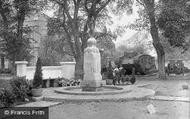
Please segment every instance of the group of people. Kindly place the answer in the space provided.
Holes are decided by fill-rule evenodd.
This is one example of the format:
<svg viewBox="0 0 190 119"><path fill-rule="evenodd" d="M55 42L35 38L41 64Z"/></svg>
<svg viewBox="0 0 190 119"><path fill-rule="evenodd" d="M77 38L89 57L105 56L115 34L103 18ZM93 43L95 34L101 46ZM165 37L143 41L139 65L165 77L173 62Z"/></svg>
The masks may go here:
<svg viewBox="0 0 190 119"><path fill-rule="evenodd" d="M122 67L115 67L117 68L113 69L113 85L116 85L116 83L121 84L121 83L124 84L126 78L124 77L126 77L125 74L125 69Z"/></svg>
<svg viewBox="0 0 190 119"><path fill-rule="evenodd" d="M124 67L120 67L118 66L116 67L111 69L113 73L113 79L112 77L113 81L113 85L120 84L127 84L125 83L130 84L134 84L136 82L135 75L135 68L132 68L132 73L133 71L132 75L128 75L128 74L125 68ZM105 67L103 67L101 72L104 78L104 73L109 72L107 68ZM109 78L108 76L107 78Z"/></svg>
<svg viewBox="0 0 190 119"><path fill-rule="evenodd" d="M122 67L116 67L113 71L113 77L114 75L113 81L113 85L119 84L123 83L122 84L126 83L129 84L134 84L136 82L135 73L135 68L132 68L132 75L130 76L126 74L126 70Z"/></svg>

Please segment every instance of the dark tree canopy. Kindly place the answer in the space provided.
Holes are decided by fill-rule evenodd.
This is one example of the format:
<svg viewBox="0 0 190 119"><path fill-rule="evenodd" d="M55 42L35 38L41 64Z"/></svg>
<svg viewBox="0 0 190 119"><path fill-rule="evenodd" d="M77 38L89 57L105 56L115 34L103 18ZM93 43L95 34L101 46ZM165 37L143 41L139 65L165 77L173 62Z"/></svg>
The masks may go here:
<svg viewBox="0 0 190 119"><path fill-rule="evenodd" d="M163 0L159 3L163 6L162 7L161 11L158 17L158 22L157 22L159 27L163 32L163 36L168 39L169 42L171 46L180 47L184 48L186 51L189 45L189 41L186 40L187 34L190 33L189 31L190 27L190 5L187 4L187 0L182 0L184 1L178 0L171 0L165 1Z"/></svg>
<svg viewBox="0 0 190 119"><path fill-rule="evenodd" d="M30 51L30 41L35 39L31 39L28 35L32 32L32 28L28 26L24 26L25 18L43 9L42 0L0 0L0 21L3 25L0 26L0 36L1 38L4 42L3 46L1 50L2 50L7 54L7 58L13 61L13 62L16 60L28 60L31 58Z"/></svg>

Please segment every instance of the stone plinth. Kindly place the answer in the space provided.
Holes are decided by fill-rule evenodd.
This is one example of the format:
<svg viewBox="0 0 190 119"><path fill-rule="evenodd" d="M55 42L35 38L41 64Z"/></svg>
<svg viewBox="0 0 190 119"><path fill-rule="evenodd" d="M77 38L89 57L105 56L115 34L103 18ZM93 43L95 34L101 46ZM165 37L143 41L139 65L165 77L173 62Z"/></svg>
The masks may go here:
<svg viewBox="0 0 190 119"><path fill-rule="evenodd" d="M17 71L16 75L20 77L26 76L26 69L28 62L26 61L16 61L15 63L17 68L16 72Z"/></svg>
<svg viewBox="0 0 190 119"><path fill-rule="evenodd" d="M84 77L82 82L81 83L82 91L94 91L101 90L101 88L104 84L105 86L105 81L102 80L101 71L101 59L99 50L96 46L96 39L92 38L89 38L87 44L88 45L86 49L84 51L84 66L83 64L84 71Z"/></svg>
<svg viewBox="0 0 190 119"><path fill-rule="evenodd" d="M80 85L82 87L82 91L98 91L102 90L102 86L107 84L106 83L104 80L83 80Z"/></svg>

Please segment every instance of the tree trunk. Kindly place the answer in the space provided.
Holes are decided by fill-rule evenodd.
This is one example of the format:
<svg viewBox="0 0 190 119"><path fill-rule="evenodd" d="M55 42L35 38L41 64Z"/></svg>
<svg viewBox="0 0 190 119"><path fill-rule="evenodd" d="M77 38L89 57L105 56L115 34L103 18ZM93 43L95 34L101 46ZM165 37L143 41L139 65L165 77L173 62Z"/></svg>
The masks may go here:
<svg viewBox="0 0 190 119"><path fill-rule="evenodd" d="M22 48L24 44L23 43L23 29L25 18L25 8L23 7L21 7L18 12L17 15L17 21L18 19L17 24L17 39L15 40L20 40L22 44L21 45L19 50L17 51L19 52L15 52L16 54L16 60L19 60L17 61L21 60L21 61L25 59L22 52L23 49Z"/></svg>
<svg viewBox="0 0 190 119"><path fill-rule="evenodd" d="M14 53L13 56L12 65L12 69L11 73L15 76L16 76L16 67L15 63L16 59L16 55Z"/></svg>
<svg viewBox="0 0 190 119"><path fill-rule="evenodd" d="M156 19L154 11L155 13L155 5L154 0L144 0L145 8L147 13L149 17L150 25L150 31L153 41L153 45L156 50L157 54L158 68L159 78L162 79L166 79L165 66L165 54L164 49L160 41L159 35L158 28L156 24Z"/></svg>
<svg viewBox="0 0 190 119"><path fill-rule="evenodd" d="M3 32L4 30L3 37L6 42L8 39L7 37L8 33L8 21L7 17L5 13L6 13L6 9L3 8L1 4L0 8L1 10L0 9L0 14L3 20ZM4 60L5 56L3 54L1 57L1 65L3 70L5 66L5 61ZM2 5L2 0L1 3Z"/></svg>
<svg viewBox="0 0 190 119"><path fill-rule="evenodd" d="M159 78L162 79L166 79L165 66L165 55L158 54L157 58L158 56L158 64L159 74Z"/></svg>
<svg viewBox="0 0 190 119"><path fill-rule="evenodd" d="M75 78L78 79L83 79L83 73L84 75L83 68L83 55L77 55L79 56L75 57L76 64L75 65Z"/></svg>
<svg viewBox="0 0 190 119"><path fill-rule="evenodd" d="M1 68L4 69L5 67L5 61L4 57L6 56L2 55L1 58Z"/></svg>
<svg viewBox="0 0 190 119"><path fill-rule="evenodd" d="M161 79L166 79L165 66L165 54L164 49L161 43L160 42L159 35L158 37L158 32L155 31L155 27L153 25L151 28L151 35L153 39L153 45L156 50L157 54L158 69L158 72L159 76L157 76Z"/></svg>
<svg viewBox="0 0 190 119"><path fill-rule="evenodd" d="M158 75L159 73L158 77L161 79L166 79L165 66L165 54L163 50L164 49L161 49L159 48L161 44L159 45L158 44L154 45L155 48L157 53L157 57L158 69Z"/></svg>

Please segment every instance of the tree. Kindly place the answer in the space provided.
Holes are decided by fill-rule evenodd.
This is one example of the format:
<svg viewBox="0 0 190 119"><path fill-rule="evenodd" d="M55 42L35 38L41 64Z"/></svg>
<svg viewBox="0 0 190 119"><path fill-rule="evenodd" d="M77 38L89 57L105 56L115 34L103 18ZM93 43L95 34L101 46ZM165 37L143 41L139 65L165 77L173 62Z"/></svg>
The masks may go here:
<svg viewBox="0 0 190 119"><path fill-rule="evenodd" d="M184 45L184 36L182 24L187 23L187 15L185 12L190 9L186 7L184 10L182 6L186 5L187 0L181 1L177 0L171 1L172 0L167 1L161 0L157 2L154 1L156 0L137 0L138 4L142 7L141 8L139 12L140 17L137 21L135 25L131 25L131 28L140 30L145 28L149 30L153 40L153 45L156 50L157 54L158 62L159 78L164 79L166 79L165 70L165 53L164 48L162 42L167 39L170 44L178 47ZM162 29L163 30L164 30L163 34L161 34L165 37L163 40L160 34ZM183 13L183 17L182 18L181 13ZM187 49L187 43L185 46L186 46ZM186 18L186 20L183 19ZM187 26L189 25L184 25Z"/></svg>
<svg viewBox="0 0 190 119"><path fill-rule="evenodd" d="M178 1L180 0L167 1L161 0L160 3L162 6L162 8L158 18L158 26L161 31L162 31L162 35L167 39L169 43L172 47L177 47L185 49L183 50L185 51L189 49L189 44L190 42L187 38L190 31L190 5L187 4L188 0Z"/></svg>
<svg viewBox="0 0 190 119"><path fill-rule="evenodd" d="M51 66L60 65L60 62L64 60L67 61L72 61L73 59L73 57L67 54L71 53L69 52L69 48L67 44L67 43L64 42L66 41L61 39L61 38L53 36L48 36L43 40L41 41L40 46L41 46L39 51L39 55L41 58L42 62L42 66Z"/></svg>
<svg viewBox="0 0 190 119"><path fill-rule="evenodd" d="M172 5L170 0L170 4L168 4L168 0L164 5L166 5L166 7L164 6L166 9L170 9L170 10L166 11L166 14L165 11L162 7L162 12L160 13L161 17L159 20L162 19L162 16L169 17L169 18L170 19L165 19L165 24L166 22L165 27L166 25L164 35L165 37L169 37L169 41L171 45L176 46L178 47L182 45L181 42L184 43L183 29L181 29L181 31L178 29L176 29L183 25L180 22L183 17L179 16L179 14L174 14L182 10L176 10L176 5L180 2L176 0L175 3L173 0L173 4L175 4L175 6ZM166 79L165 74L165 54L164 49L161 43L161 41L159 35L159 31L158 27L159 21L157 24L155 13L155 1L153 0L152 1L144 0L144 2L146 9L147 10L150 22L150 30L153 40L153 44L157 52L158 57L158 61L159 77L162 79ZM166 20L170 21L174 21L169 23L171 24L169 25L167 24ZM175 11L170 11L171 9L172 8ZM179 27L175 27L177 26L179 26ZM181 7L183 8L182 5ZM161 27L160 24L159 26ZM177 33L178 35L175 34ZM178 3L176 3L177 1ZM172 27L173 25L174 27ZM162 28L164 28L163 26ZM180 24L182 25L179 25Z"/></svg>
<svg viewBox="0 0 190 119"><path fill-rule="evenodd" d="M71 50L71 53L74 57L76 62L75 69L75 76L81 78L82 78L83 74L83 52L87 45L87 41L89 37L94 37L97 39L101 39L101 37L105 37L108 39L113 39L115 38L113 34L110 34L110 32L106 30L103 30L105 25L105 21L102 19L107 19L107 12L106 7L111 1L112 0L107 0L103 1L99 0L83 0L85 1L79 0L63 0L65 1L59 0L52 0L59 8L57 12L57 17L53 19L55 20L53 21L59 21L61 28L58 30L65 34L64 39L67 40ZM56 24L59 22L53 22ZM97 31L97 27L99 28Z"/></svg>
<svg viewBox="0 0 190 119"><path fill-rule="evenodd" d="M18 60L27 60L31 58L30 51L30 40L31 40L28 36L28 35L31 31L31 28L26 26L27 27L24 27L24 23L26 16L37 10L40 7L36 4L38 3L37 0L13 0L9 1L5 0L0 0L0 20L3 24L3 26L1 26L0 36L5 42L3 49L7 54L8 60L9 58L12 62L13 68L13 72L15 71L14 67L15 65L15 61Z"/></svg>
<svg viewBox="0 0 190 119"><path fill-rule="evenodd" d="M41 60L39 57L36 64L36 68L33 81L33 88L39 88L43 85L42 84L43 79L42 74L43 76L42 71L41 64Z"/></svg>
<svg viewBox="0 0 190 119"><path fill-rule="evenodd" d="M155 7L155 1L153 0L144 0L144 3L147 15L148 15L150 24L150 31L153 41L153 45L155 48L157 53L158 67L159 78L162 79L166 79L165 66L165 54L164 49L161 43L159 36L159 32L156 22Z"/></svg>

